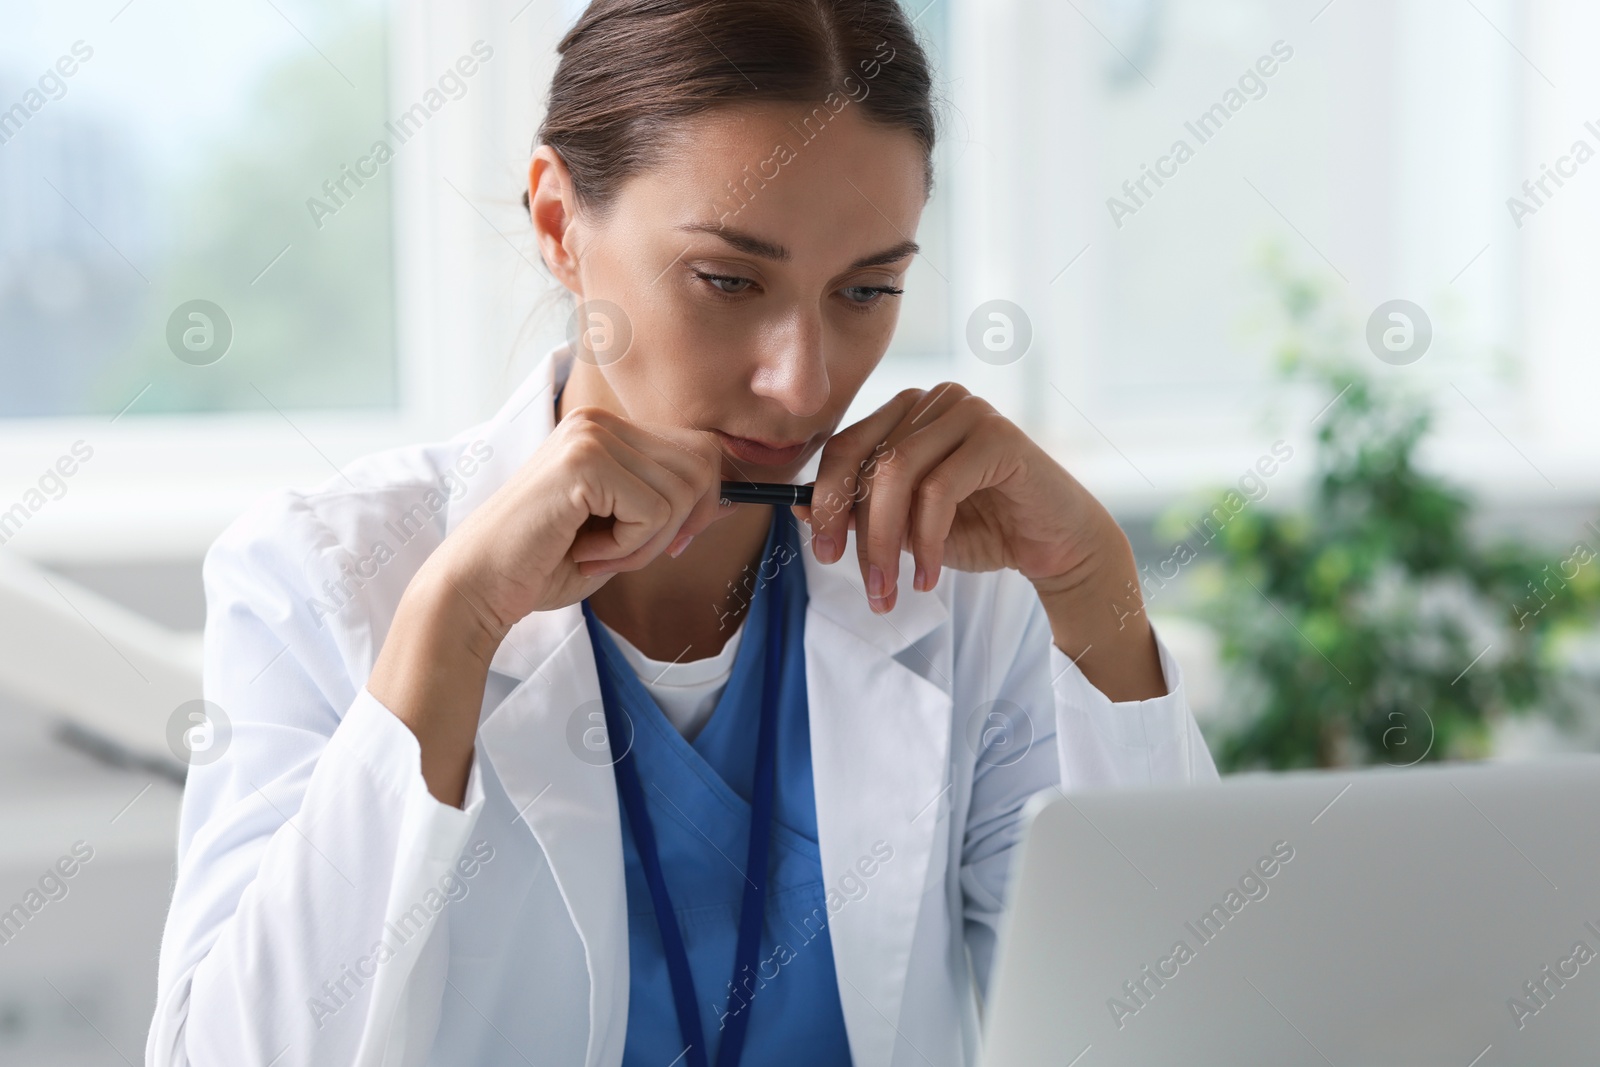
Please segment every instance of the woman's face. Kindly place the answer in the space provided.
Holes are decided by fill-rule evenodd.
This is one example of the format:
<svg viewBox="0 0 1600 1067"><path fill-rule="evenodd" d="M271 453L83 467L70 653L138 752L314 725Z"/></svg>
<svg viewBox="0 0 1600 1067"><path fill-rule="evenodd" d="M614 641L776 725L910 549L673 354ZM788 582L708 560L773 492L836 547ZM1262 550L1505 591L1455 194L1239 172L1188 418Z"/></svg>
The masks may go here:
<svg viewBox="0 0 1600 1067"><path fill-rule="evenodd" d="M642 423L656 422L717 432L727 478L789 482L835 431L859 388L883 355L896 326L900 288L916 249L913 240L925 200L922 149L911 132L870 123L852 100L836 112L780 103L722 108L686 120L658 165L626 182L603 223L578 210L564 167L548 146L539 148L531 172L534 220L546 261L578 299L580 316L589 308L597 357L579 356L569 386L576 395ZM613 347L629 332L626 353L617 359ZM607 321L620 307L624 322Z"/></svg>

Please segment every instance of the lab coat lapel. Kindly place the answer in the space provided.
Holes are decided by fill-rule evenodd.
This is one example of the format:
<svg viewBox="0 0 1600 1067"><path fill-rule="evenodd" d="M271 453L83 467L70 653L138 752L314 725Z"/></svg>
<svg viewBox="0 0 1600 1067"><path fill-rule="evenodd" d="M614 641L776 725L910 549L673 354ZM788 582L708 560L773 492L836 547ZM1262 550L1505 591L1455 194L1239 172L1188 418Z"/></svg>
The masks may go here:
<svg viewBox="0 0 1600 1067"><path fill-rule="evenodd" d="M521 627L512 660L503 664L509 673L527 675L480 725L480 740L509 798L542 849L584 948L590 983L588 1065L620 1062L625 1036L628 1000L626 897L619 812L594 654L579 604L565 608L531 615L533 622Z"/></svg>
<svg viewBox="0 0 1600 1067"><path fill-rule="evenodd" d="M554 611L531 613L512 627L492 658L492 670L520 681L498 706L488 710L480 726L479 740L511 802L543 851L584 948L590 981L588 1065L620 1062L625 1036L628 997L626 899L619 814L595 660L579 604ZM563 345L532 371L480 434L492 452L458 498L452 500L445 520L447 534L512 476L554 429L554 395L570 367L570 351Z"/></svg>
<svg viewBox="0 0 1600 1067"><path fill-rule="evenodd" d="M952 705L948 637L916 644L949 617L937 593L915 591L902 579L895 611L883 617L869 610L852 543L837 564L819 565L807 541L802 551L809 593L805 638L806 672L819 845L830 910L830 938L853 1059L857 1064L888 1065L893 1057L912 946L944 811ZM840 889L863 883L866 891L855 900ZM884 861L884 845L894 850Z"/></svg>

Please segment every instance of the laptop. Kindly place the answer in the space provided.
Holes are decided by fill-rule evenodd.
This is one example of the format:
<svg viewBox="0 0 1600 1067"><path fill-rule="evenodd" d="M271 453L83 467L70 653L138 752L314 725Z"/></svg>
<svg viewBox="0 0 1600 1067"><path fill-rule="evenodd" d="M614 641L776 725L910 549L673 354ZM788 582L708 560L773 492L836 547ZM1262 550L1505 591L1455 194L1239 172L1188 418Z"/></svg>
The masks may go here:
<svg viewBox="0 0 1600 1067"><path fill-rule="evenodd" d="M1013 896L1002 926L984 1022L986 1067L1082 1067L1268 1064L1313 1067L1490 1067L1600 1063L1600 757L1574 756L1541 761L1242 776L1200 786L1091 791L1036 797L1013 874Z"/></svg>

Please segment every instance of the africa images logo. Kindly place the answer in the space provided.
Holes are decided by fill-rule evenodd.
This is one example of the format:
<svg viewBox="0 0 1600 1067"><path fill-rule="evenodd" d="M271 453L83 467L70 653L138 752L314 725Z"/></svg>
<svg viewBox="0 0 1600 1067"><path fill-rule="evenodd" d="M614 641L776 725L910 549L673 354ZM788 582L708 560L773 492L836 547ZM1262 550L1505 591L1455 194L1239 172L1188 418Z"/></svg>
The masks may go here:
<svg viewBox="0 0 1600 1067"><path fill-rule="evenodd" d="M388 137L380 136L374 140L367 153L356 159L353 166L342 162L336 175L324 181L322 188L323 197L308 197L305 205L317 230L324 228L326 218L338 215L365 185L379 176L380 170L396 156L398 147L404 145L420 132L430 120L451 102L460 100L468 93L468 82L494 55L493 47L479 39L470 47L470 55L464 54L436 80L436 85L428 87L420 98L393 120L383 124Z"/></svg>
<svg viewBox="0 0 1600 1067"><path fill-rule="evenodd" d="M1196 920L1183 924L1196 943L1192 947L1186 938L1178 938L1167 954L1156 960L1153 969L1150 964L1142 965L1139 976L1123 982L1122 991L1126 999L1113 995L1106 1000L1108 1009L1119 1030L1125 1027L1128 1019L1148 1007L1157 992L1182 973L1182 968L1197 958L1199 948L1209 944L1221 934L1229 922L1239 915L1249 903L1265 900L1270 891L1268 880L1276 876L1296 855L1290 842L1281 839L1273 844L1271 854L1262 857L1238 879L1237 886L1229 888L1220 903L1216 903Z"/></svg>

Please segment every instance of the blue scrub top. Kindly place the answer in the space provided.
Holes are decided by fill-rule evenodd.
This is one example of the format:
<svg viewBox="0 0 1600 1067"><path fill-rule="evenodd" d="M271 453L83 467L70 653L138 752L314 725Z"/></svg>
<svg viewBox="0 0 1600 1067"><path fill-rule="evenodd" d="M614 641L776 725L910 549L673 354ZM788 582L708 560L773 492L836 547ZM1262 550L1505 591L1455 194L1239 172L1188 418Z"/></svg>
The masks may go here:
<svg viewBox="0 0 1600 1067"><path fill-rule="evenodd" d="M692 744L677 732L584 604L599 669L607 671L633 729L632 752L692 972L710 1063L715 1063L726 1019L741 1011L750 1012L742 1063L777 1064L851 1063L827 925L829 919L817 839L803 642L806 590L795 519L788 508L777 508L763 553L734 668L711 716ZM731 981L742 897L759 718L762 699L772 585L782 582L786 615L777 718L775 796L766 911L758 967L735 984ZM665 1067L683 1048L657 922L628 819L622 826L629 932L630 999L623 1067Z"/></svg>

